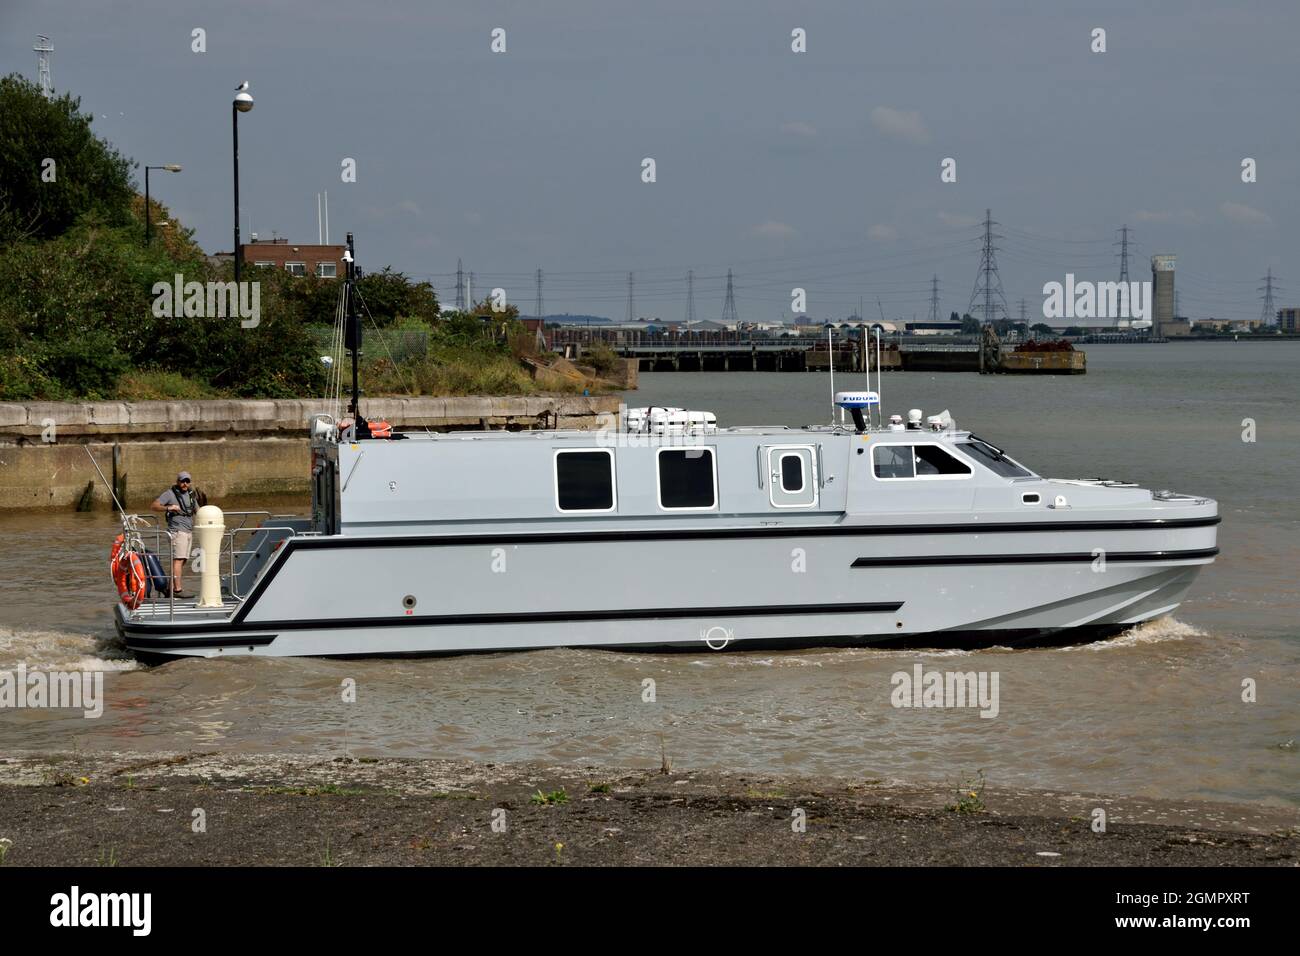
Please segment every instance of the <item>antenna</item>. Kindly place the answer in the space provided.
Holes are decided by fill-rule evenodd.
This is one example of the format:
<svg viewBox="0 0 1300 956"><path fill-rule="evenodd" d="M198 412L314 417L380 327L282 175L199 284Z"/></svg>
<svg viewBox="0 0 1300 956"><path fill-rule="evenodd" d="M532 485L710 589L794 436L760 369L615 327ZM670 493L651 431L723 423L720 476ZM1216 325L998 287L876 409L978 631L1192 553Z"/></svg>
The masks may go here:
<svg viewBox="0 0 1300 956"><path fill-rule="evenodd" d="M535 315L539 320L543 314L543 294L542 290L543 282L543 272L541 268L536 269L536 290Z"/></svg>
<svg viewBox="0 0 1300 956"><path fill-rule="evenodd" d="M317 196L318 232L318 244L323 244L324 240L323 235L321 195L318 191Z"/></svg>
<svg viewBox="0 0 1300 956"><path fill-rule="evenodd" d="M881 360L881 338L882 330L877 327L876 332L877 396L877 421L878 427L883 428L883 383L882 374L883 368ZM870 387L870 377L868 373L868 390Z"/></svg>
<svg viewBox="0 0 1300 956"><path fill-rule="evenodd" d="M463 313L466 309L465 294L465 281L464 272L461 259L458 257L456 275L456 310Z"/></svg>
<svg viewBox="0 0 1300 956"><path fill-rule="evenodd" d="M833 338L833 323L827 322L828 344L828 366L830 374L830 387L832 412L831 421L831 426L835 427L835 413L836 409L834 381L834 361ZM730 289L730 273L729 275L729 291Z"/></svg>
<svg viewBox="0 0 1300 956"><path fill-rule="evenodd" d="M43 95L48 99L53 99L53 89L50 62L50 56L54 51L54 47L48 36L38 34L37 41L32 50L38 54L38 84Z"/></svg>
<svg viewBox="0 0 1300 956"><path fill-rule="evenodd" d="M324 235L325 243L329 245L329 233L330 235L329 224L328 192L327 189L324 193Z"/></svg>
<svg viewBox="0 0 1300 956"><path fill-rule="evenodd" d="M688 269L687 278L686 324L689 326L695 322L695 309L693 285L694 285L694 271Z"/></svg>
<svg viewBox="0 0 1300 956"><path fill-rule="evenodd" d="M629 271L627 275L627 292L626 321L630 326L635 320L634 289L634 273Z"/></svg>

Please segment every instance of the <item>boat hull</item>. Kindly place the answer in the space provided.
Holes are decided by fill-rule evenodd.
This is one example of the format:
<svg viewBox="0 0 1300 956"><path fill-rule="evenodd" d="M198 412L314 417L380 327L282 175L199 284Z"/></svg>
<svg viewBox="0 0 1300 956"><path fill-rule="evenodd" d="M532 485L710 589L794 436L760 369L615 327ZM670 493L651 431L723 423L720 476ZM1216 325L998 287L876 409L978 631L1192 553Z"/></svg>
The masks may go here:
<svg viewBox="0 0 1300 956"><path fill-rule="evenodd" d="M183 656L409 656L568 647L712 651L830 646L967 648L1077 643L1107 637L1176 609L1198 573L1216 555L1216 516L1203 514L1170 521L1113 519L1027 528L1022 524L835 525L614 533L503 533L395 538L344 537L292 540L234 614L216 621L199 615L144 621L119 608L117 626L127 647L146 660Z"/></svg>

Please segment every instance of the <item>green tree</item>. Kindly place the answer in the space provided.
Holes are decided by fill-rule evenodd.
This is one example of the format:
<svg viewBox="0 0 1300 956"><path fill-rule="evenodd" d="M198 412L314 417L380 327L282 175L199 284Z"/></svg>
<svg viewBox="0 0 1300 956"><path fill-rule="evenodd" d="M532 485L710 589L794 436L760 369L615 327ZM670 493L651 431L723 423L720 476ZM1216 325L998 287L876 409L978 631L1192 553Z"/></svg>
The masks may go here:
<svg viewBox="0 0 1300 956"><path fill-rule="evenodd" d="M91 131L92 116L80 113L80 100L67 94L51 99L44 97L37 86L16 73L0 78L0 209L0 246L24 238L51 238L62 234L84 215L96 214L110 226L129 222L129 202L132 196L131 171L135 164Z"/></svg>
<svg viewBox="0 0 1300 956"><path fill-rule="evenodd" d="M961 334L979 334L981 330L980 322L967 313L961 316Z"/></svg>
<svg viewBox="0 0 1300 956"><path fill-rule="evenodd" d="M1049 326L1042 322L1031 325L1030 331L1040 335L1051 336L1055 334L1054 330Z"/></svg>

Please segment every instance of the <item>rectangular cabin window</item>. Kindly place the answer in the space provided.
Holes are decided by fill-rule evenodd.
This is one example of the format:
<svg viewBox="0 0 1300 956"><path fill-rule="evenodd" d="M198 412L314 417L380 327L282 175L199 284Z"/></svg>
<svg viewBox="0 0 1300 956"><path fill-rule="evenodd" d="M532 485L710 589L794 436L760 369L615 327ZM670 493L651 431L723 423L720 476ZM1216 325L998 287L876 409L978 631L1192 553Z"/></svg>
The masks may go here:
<svg viewBox="0 0 1300 956"><path fill-rule="evenodd" d="M879 445L874 448L873 452L875 477L885 479L910 478L914 477L912 445Z"/></svg>
<svg viewBox="0 0 1300 956"><path fill-rule="evenodd" d="M919 445L914 447L915 457L915 468L917 477L938 476L958 476L969 475L973 472L970 467L939 447L931 445Z"/></svg>
<svg viewBox="0 0 1300 956"><path fill-rule="evenodd" d="M658 453L659 506L664 509L686 509L705 510L714 508L717 500L713 450L709 448L688 449L661 449Z"/></svg>
<svg viewBox="0 0 1300 956"><path fill-rule="evenodd" d="M958 443L958 448L1000 476L1011 478L1032 477L1032 473L1025 469L985 442L977 440L971 440Z"/></svg>
<svg viewBox="0 0 1300 956"><path fill-rule="evenodd" d="M791 493L797 493L802 491L804 487L803 462L801 457L796 454L783 455L780 462L781 487L784 492Z"/></svg>
<svg viewBox="0 0 1300 956"><path fill-rule="evenodd" d="M555 457L556 498L558 509L562 511L613 511L615 506L614 463L613 453L607 450L559 451Z"/></svg>
<svg viewBox="0 0 1300 956"><path fill-rule="evenodd" d="M878 479L914 479L959 478L971 475L972 469L947 451L934 445L878 445L873 450L874 471Z"/></svg>

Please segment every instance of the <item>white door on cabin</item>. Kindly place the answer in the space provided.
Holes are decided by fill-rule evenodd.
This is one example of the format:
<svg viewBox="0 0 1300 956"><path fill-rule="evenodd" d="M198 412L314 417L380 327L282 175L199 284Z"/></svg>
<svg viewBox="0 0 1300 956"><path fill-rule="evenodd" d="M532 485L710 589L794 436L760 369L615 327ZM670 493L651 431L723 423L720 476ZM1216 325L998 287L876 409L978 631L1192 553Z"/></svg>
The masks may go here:
<svg viewBox="0 0 1300 956"><path fill-rule="evenodd" d="M810 446L776 446L768 449L770 499L773 506L781 508L807 508L816 506L818 498L818 477L816 473L814 449Z"/></svg>

